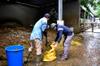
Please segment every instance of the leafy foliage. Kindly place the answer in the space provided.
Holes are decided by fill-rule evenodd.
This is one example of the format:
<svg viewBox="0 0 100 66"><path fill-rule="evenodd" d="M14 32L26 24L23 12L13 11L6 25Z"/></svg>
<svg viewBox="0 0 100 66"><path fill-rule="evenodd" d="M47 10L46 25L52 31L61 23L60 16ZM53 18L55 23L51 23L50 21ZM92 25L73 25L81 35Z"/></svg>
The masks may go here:
<svg viewBox="0 0 100 66"><path fill-rule="evenodd" d="M89 3L91 6L95 6L95 0L82 0L80 1L81 5L87 6Z"/></svg>
<svg viewBox="0 0 100 66"><path fill-rule="evenodd" d="M95 12L95 16L100 16L100 0L81 0L80 3L82 6L86 7L86 9L90 12L92 11L89 9L89 5L93 8Z"/></svg>
<svg viewBox="0 0 100 66"><path fill-rule="evenodd" d="M97 2L96 3L96 16L100 17L100 1L99 1Z"/></svg>

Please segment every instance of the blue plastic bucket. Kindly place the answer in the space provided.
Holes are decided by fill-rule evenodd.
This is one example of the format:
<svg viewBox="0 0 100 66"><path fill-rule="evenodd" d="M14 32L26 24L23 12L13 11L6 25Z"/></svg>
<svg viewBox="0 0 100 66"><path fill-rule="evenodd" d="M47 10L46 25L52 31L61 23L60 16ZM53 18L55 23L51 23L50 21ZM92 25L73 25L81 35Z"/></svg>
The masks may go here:
<svg viewBox="0 0 100 66"><path fill-rule="evenodd" d="M23 66L23 56L24 46L18 45L11 45L13 46L8 46L5 48L6 52L7 62L8 66Z"/></svg>

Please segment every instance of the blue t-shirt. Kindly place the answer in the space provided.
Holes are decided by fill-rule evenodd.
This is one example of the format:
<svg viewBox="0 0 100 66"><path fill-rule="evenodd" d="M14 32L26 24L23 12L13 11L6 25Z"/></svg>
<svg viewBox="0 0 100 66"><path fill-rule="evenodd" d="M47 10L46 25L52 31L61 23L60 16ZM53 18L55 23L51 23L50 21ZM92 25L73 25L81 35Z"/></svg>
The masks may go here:
<svg viewBox="0 0 100 66"><path fill-rule="evenodd" d="M42 18L35 23L37 24L35 24L31 34L30 39L31 40L37 39L42 40L43 30L44 32L47 27L47 18L44 17Z"/></svg>
<svg viewBox="0 0 100 66"><path fill-rule="evenodd" d="M60 25L58 25L57 28L57 35L55 41L59 42L60 41L63 34L64 34L65 37L72 35L72 32L69 27Z"/></svg>

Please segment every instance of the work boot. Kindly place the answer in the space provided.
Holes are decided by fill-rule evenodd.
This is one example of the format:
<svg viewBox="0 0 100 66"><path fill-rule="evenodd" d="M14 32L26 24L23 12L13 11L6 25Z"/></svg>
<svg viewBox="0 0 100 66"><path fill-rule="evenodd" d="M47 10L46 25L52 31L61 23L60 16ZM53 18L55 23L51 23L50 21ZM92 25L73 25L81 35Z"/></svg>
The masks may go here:
<svg viewBox="0 0 100 66"><path fill-rule="evenodd" d="M68 56L63 54L61 58L61 61L67 60L68 58Z"/></svg>
<svg viewBox="0 0 100 66"><path fill-rule="evenodd" d="M61 61L64 61L68 59L66 56L65 58L63 57L62 56Z"/></svg>
<svg viewBox="0 0 100 66"><path fill-rule="evenodd" d="M36 66L41 66L42 64L42 56L41 55L37 55L36 58Z"/></svg>

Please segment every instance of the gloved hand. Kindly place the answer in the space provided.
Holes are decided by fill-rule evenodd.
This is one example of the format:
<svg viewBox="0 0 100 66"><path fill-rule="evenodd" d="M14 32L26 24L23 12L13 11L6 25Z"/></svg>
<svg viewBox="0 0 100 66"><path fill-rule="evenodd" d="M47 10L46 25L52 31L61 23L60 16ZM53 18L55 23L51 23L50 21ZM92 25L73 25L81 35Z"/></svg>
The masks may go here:
<svg viewBox="0 0 100 66"><path fill-rule="evenodd" d="M53 42L52 44L54 48L57 48L58 42Z"/></svg>
<svg viewBox="0 0 100 66"><path fill-rule="evenodd" d="M30 52L32 52L33 47L29 47L28 50Z"/></svg>
<svg viewBox="0 0 100 66"><path fill-rule="evenodd" d="M32 52L33 47L32 42L29 43L30 47L28 49L29 52Z"/></svg>

